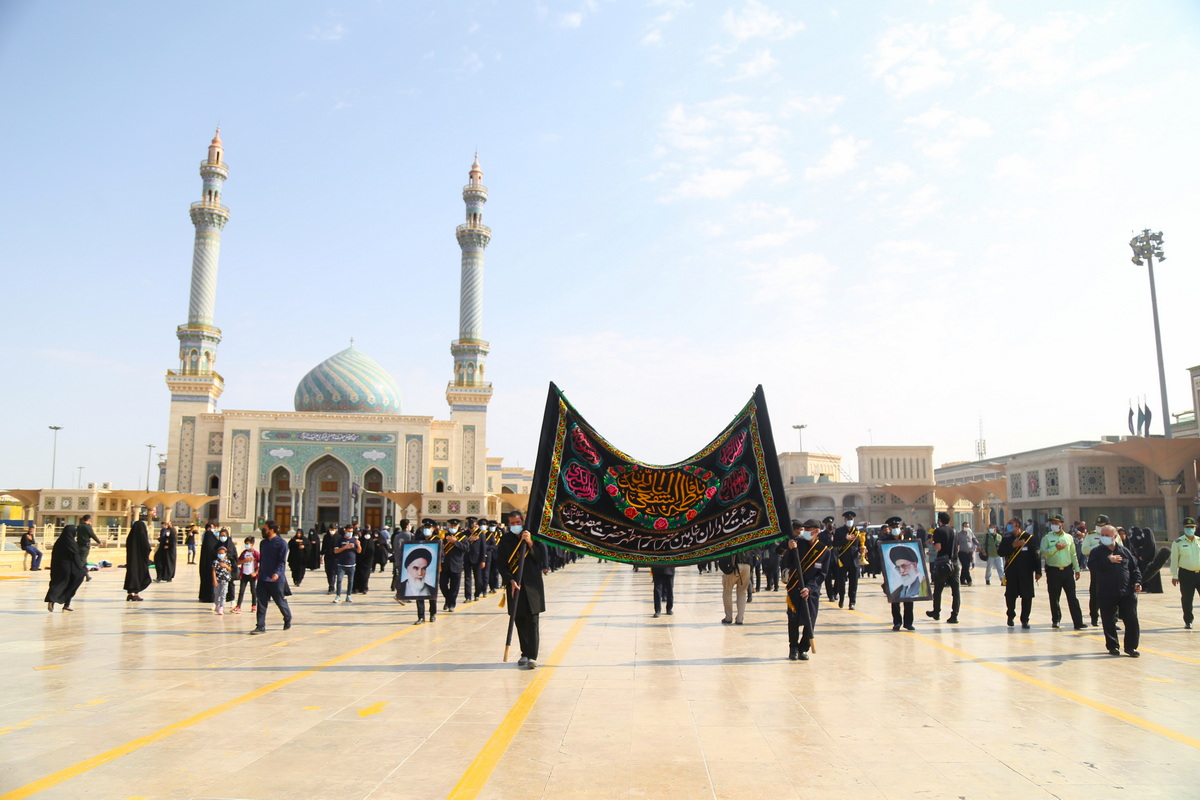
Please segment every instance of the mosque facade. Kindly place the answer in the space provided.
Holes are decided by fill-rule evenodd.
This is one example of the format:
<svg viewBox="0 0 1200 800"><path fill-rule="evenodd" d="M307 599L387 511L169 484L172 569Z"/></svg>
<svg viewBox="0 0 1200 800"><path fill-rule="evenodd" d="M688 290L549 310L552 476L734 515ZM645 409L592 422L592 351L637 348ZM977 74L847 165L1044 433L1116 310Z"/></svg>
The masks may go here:
<svg viewBox="0 0 1200 800"><path fill-rule="evenodd" d="M522 507L530 486L531 471L505 467L500 459L487 457L487 411L493 390L485 372L489 343L482 337L484 254L492 233L483 223L483 209L488 197L477 155L463 191L467 220L455 230L461 253L460 322L458 338L451 343L452 376L446 388L449 420L404 413L399 385L375 360L352 345L315 366L298 382L292 411L217 410L225 379L215 370L221 333L215 324L215 301L221 234L231 214L222 203L222 191L229 174L219 129L200 168L203 195L190 209L195 236L187 323L178 326L178 367L167 372L166 383L170 392L169 441L162 490L211 496L215 499L197 512L199 519L249 529L265 519L276 519L283 528L358 521L373 528L407 518L495 517L512 507ZM192 517L191 509L181 503L172 510L176 519Z"/></svg>

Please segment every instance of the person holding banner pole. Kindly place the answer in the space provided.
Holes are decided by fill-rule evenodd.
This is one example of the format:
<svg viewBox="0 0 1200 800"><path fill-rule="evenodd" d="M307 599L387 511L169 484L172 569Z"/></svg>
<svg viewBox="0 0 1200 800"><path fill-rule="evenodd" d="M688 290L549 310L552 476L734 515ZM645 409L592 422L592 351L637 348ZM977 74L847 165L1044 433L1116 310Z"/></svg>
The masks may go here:
<svg viewBox="0 0 1200 800"><path fill-rule="evenodd" d="M506 589L505 601L510 615L510 625L516 625L521 651L518 667L532 669L536 668L539 648L539 614L545 611L545 599L543 575L549 571L545 544L533 540L530 532L524 529L524 514L517 509L508 515L508 530L502 535L496 554L497 563Z"/></svg>
<svg viewBox="0 0 1200 800"><path fill-rule="evenodd" d="M789 573L786 589L787 595L787 613L790 660L809 660L810 649L815 653L814 631L821 593L821 586L829 570L829 562L835 557L831 548L826 546L819 538L820 524L814 519L809 519L801 523L793 521L792 526L798 536L787 539L782 561ZM800 629L803 622L803 637Z"/></svg>

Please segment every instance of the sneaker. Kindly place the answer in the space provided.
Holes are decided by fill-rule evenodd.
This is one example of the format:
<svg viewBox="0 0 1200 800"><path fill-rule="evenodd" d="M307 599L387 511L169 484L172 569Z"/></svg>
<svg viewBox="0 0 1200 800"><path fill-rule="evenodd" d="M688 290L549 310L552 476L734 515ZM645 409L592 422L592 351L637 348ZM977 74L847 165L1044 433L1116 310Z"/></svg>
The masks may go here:
<svg viewBox="0 0 1200 800"><path fill-rule="evenodd" d="M537 664L534 659L529 659L527 663L527 668L531 670L536 668ZM1131 654L1132 655L1136 655L1136 652Z"/></svg>
<svg viewBox="0 0 1200 800"><path fill-rule="evenodd" d="M1126 652L1128 656L1135 658L1140 657L1140 652L1136 650L1127 650Z"/></svg>
<svg viewBox="0 0 1200 800"><path fill-rule="evenodd" d="M241 613L241 609L240 606L235 606L232 610L231 608L231 613Z"/></svg>
<svg viewBox="0 0 1200 800"><path fill-rule="evenodd" d="M224 610L222 609L218 609L215 613L217 614L215 615L224 615Z"/></svg>
<svg viewBox="0 0 1200 800"><path fill-rule="evenodd" d="M855 610L855 605L854 603L850 603L849 606L849 610Z"/></svg>
<svg viewBox="0 0 1200 800"><path fill-rule="evenodd" d="M529 658L522 656L517 663L517 666L522 668L527 666L529 662Z"/></svg>
<svg viewBox="0 0 1200 800"><path fill-rule="evenodd" d="M341 602L340 596L335 596L333 600L332 599L332 604L337 604Z"/></svg>
<svg viewBox="0 0 1200 800"><path fill-rule="evenodd" d="M1185 629L1192 629L1194 623L1188 622L1184 625Z"/></svg>
<svg viewBox="0 0 1200 800"><path fill-rule="evenodd" d="M1119 656L1120 654L1119 648L1108 648L1108 653L1113 656Z"/></svg>
<svg viewBox="0 0 1200 800"><path fill-rule="evenodd" d="M1051 626L1054 630L1060 628L1060 626L1059 622L1055 621L1053 621Z"/></svg>
<svg viewBox="0 0 1200 800"><path fill-rule="evenodd" d="M256 612L257 611L257 607L256 605L252 605L251 610L252 612Z"/></svg>

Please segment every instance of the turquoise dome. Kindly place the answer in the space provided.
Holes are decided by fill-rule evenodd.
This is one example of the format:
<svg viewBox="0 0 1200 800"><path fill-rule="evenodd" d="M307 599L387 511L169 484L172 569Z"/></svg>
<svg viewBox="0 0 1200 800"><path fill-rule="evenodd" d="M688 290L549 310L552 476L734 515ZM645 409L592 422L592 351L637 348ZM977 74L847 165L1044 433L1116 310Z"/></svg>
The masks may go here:
<svg viewBox="0 0 1200 800"><path fill-rule="evenodd" d="M394 379L375 361L351 346L320 363L301 380L295 393L294 402L295 410L301 412L337 412L391 414L401 414L400 391Z"/></svg>

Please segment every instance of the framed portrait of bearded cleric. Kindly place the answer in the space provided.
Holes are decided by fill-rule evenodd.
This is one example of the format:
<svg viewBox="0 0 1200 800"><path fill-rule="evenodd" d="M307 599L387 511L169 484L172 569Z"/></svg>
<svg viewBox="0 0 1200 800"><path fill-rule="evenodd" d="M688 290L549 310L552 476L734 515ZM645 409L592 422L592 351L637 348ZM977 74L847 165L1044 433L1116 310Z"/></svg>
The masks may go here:
<svg viewBox="0 0 1200 800"><path fill-rule="evenodd" d="M399 578L398 595L404 599L437 598L439 550L441 543L433 540L404 544L399 559Z"/></svg>
<svg viewBox="0 0 1200 800"><path fill-rule="evenodd" d="M697 563L779 540L790 517L762 386L757 387L750 399L717 436L693 455L674 464L658 465L640 461L615 446L590 425L552 382L548 394L525 527L545 543L610 560L653 566ZM671 408L647 411L672 420Z"/></svg>
<svg viewBox="0 0 1200 800"><path fill-rule="evenodd" d="M932 596L928 574L928 565L920 541L885 541L879 543L883 566L884 590L890 603L932 601Z"/></svg>

